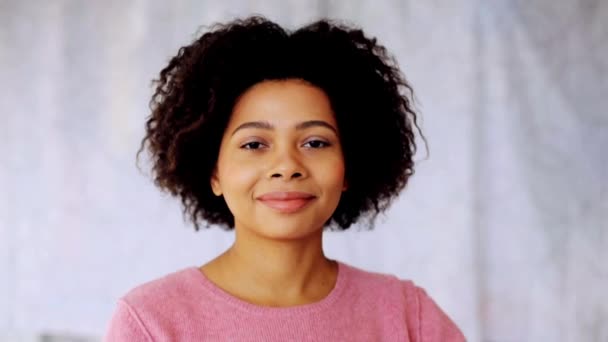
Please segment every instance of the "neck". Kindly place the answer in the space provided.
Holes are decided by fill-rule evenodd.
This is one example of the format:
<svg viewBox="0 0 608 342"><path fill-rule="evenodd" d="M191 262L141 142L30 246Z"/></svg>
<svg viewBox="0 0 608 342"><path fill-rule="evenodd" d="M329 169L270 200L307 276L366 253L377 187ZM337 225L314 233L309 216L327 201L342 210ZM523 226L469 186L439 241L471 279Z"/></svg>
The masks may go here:
<svg viewBox="0 0 608 342"><path fill-rule="evenodd" d="M203 272L207 274L210 279L225 290L245 300L259 304L274 306L287 306L314 302L322 299L333 289L337 276L337 264L324 256L322 245L322 229L310 236L289 240L277 240L264 238L253 234L244 229L237 228L235 242L229 249L212 262L216 267L203 266Z"/></svg>

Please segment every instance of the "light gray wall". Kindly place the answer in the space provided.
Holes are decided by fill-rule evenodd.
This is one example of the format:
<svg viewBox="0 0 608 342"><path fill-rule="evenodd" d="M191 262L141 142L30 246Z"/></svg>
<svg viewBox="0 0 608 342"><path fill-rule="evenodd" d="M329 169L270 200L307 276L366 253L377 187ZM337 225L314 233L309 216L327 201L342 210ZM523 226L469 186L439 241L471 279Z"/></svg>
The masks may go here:
<svg viewBox="0 0 608 342"><path fill-rule="evenodd" d="M393 51L416 92L424 131L429 141L430 157L420 148L418 169L409 187L372 232L327 233L325 250L331 256L366 269L393 273L423 286L460 326L470 341L608 341L608 170L608 58L608 3L597 1L441 1L187 1L4 1L0 1L0 298L0 338L34 340L41 334L101 337L118 297L131 287L183 267L202 264L229 245L233 236L217 229L196 233L183 222L177 201L159 193L134 164L151 91L150 82L180 46L190 43L199 26L255 12L293 28L323 14L358 24Z"/></svg>

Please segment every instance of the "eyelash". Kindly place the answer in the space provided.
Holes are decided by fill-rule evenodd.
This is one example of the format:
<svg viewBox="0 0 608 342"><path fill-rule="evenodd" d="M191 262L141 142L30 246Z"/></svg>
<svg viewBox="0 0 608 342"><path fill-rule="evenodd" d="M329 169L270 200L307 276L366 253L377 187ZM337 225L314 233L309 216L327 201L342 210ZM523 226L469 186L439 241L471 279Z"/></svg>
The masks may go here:
<svg viewBox="0 0 608 342"><path fill-rule="evenodd" d="M263 143L257 141L253 141L244 144L239 148L249 150L256 150L260 148L256 148L246 147L254 144L263 145Z"/></svg>
<svg viewBox="0 0 608 342"><path fill-rule="evenodd" d="M310 140L305 143L305 145L310 143L312 142L316 143L320 143L322 145L319 147L311 147L314 149L321 148L325 148L330 146L330 143L326 141L317 139L313 139L315 140Z"/></svg>
<svg viewBox="0 0 608 342"><path fill-rule="evenodd" d="M250 150L255 150L260 149L259 145L264 145L262 142L258 141L251 141L240 146L241 149ZM317 139L307 141L304 145L306 145L312 143L320 143L321 146L317 147L309 147L313 149L318 149L325 148L330 146L332 145L328 142L323 140ZM257 144L258 146L257 148L247 147L252 145L253 144Z"/></svg>

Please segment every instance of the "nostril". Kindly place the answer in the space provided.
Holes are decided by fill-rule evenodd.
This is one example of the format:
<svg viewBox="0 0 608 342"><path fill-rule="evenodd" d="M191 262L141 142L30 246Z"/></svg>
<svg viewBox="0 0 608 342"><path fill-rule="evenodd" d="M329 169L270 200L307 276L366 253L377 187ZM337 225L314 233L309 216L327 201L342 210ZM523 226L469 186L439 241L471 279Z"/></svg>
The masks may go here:
<svg viewBox="0 0 608 342"><path fill-rule="evenodd" d="M299 178L303 177L303 174L299 172L294 172L291 176L292 180L294 178ZM271 178L282 178L283 176L283 174L281 173L275 173L271 175Z"/></svg>

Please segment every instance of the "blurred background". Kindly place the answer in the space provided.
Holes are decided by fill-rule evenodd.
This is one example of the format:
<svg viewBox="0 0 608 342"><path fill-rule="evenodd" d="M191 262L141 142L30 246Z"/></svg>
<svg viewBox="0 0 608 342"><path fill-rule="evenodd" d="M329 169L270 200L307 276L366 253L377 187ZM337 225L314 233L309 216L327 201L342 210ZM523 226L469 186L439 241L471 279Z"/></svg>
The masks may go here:
<svg viewBox="0 0 608 342"><path fill-rule="evenodd" d="M178 201L157 191L147 173L138 171L135 161L152 91L150 82L181 46L189 44L209 24L257 13L292 29L322 17L342 19L377 37L396 57L414 89L431 155L420 149L417 169L411 183L373 230L326 234L326 255L369 270L395 274L423 286L462 329L469 341L608 341L608 0L532 1L288 0L75 1L0 1L0 341L96 341L101 339L118 298L136 285L186 267L201 265L229 246L233 234L216 229L197 232L183 220Z"/></svg>

